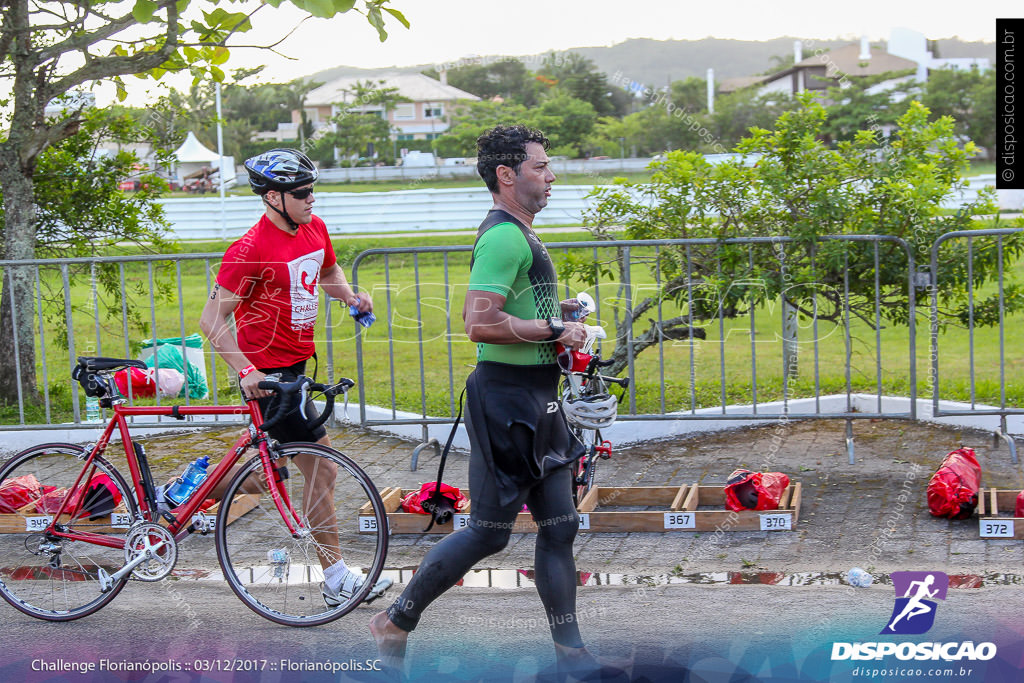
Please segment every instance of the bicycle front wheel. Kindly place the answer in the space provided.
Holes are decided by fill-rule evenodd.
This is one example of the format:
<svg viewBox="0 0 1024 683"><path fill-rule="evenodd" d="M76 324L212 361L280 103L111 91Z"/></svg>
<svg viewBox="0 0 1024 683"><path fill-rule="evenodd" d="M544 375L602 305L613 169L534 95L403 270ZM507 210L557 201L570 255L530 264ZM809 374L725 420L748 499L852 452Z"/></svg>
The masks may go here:
<svg viewBox="0 0 1024 683"><path fill-rule="evenodd" d="M600 431L594 430L585 430L579 429L575 432L586 448L586 455L579 459L574 466L573 499L574 505L578 506L579 504L594 485L596 468L598 456L596 450L596 446L601 443Z"/></svg>
<svg viewBox="0 0 1024 683"><path fill-rule="evenodd" d="M80 446L67 443L55 443L34 447L11 458L0 471L0 595L15 608L32 617L50 621L69 621L92 614L109 602L123 589L127 579L117 581L105 591L101 590L99 572L113 574L125 564L123 544L129 525L138 519L137 508L130 489L121 475L102 456L95 457L77 489L72 488L83 469L86 450ZM62 531L70 533L87 532L98 535L97 539L120 547L63 538L46 533L46 529L61 500L70 495L81 498L81 512L72 518L67 514L57 521Z"/></svg>
<svg viewBox="0 0 1024 683"><path fill-rule="evenodd" d="M383 569L387 551L387 521L383 503L371 480L351 459L334 449L311 443L292 443L278 447L283 456L276 465L288 467L280 487L288 501L284 511L296 533L290 531L267 486L265 475L258 456L247 462L229 484L217 518L216 539L219 561L230 587L245 604L266 619L288 626L314 626L337 619L357 607L370 592ZM361 587L348 599L325 599L322 589L325 569L341 560L363 579Z"/></svg>

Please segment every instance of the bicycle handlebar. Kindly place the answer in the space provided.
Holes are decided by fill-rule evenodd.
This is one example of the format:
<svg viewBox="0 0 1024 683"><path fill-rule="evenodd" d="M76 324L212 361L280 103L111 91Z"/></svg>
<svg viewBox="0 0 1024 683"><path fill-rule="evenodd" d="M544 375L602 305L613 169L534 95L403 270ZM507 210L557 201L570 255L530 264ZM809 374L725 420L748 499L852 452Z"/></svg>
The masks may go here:
<svg viewBox="0 0 1024 683"><path fill-rule="evenodd" d="M271 419L265 419L258 429L266 433L285 417L298 409L309 430L314 430L326 422L333 413L333 408L336 396L346 392L356 384L351 379L343 378L336 384L328 386L316 382L306 376L300 376L292 382L283 382L267 379L260 381L257 387L278 394L280 402ZM325 409L311 423L306 415L305 408L309 391L322 393L326 399Z"/></svg>
<svg viewBox="0 0 1024 683"><path fill-rule="evenodd" d="M622 378L610 376L606 376L598 374L594 376L604 382L616 384L624 388L628 388L630 381L630 377L622 377Z"/></svg>

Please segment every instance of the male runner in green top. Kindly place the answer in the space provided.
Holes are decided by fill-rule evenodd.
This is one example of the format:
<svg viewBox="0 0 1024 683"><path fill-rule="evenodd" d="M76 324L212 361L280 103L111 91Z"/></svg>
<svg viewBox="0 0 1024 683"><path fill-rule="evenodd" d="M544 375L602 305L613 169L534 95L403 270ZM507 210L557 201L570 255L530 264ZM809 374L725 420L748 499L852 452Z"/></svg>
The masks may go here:
<svg viewBox="0 0 1024 683"><path fill-rule="evenodd" d="M498 126L478 138L478 171L493 196L493 207L480 226L471 263L470 281L463 313L467 335L478 344L478 365L467 381L466 421L471 443L469 486L473 502L468 526L444 538L431 549L401 596L389 609L376 615L369 625L385 662L401 669L407 638L426 606L461 579L476 562L505 548L517 516L525 502L538 526L535 557L536 585L546 611L559 663L569 670L594 665L583 644L576 619L576 572L572 548L579 521L571 499L571 464L583 451L572 439L559 406L555 341L574 347L584 343L586 332L581 322L562 322L562 309L575 310L576 301L558 302L555 271L548 253L532 229L533 218L547 203L554 178L546 152L549 142L540 132L521 126Z"/></svg>

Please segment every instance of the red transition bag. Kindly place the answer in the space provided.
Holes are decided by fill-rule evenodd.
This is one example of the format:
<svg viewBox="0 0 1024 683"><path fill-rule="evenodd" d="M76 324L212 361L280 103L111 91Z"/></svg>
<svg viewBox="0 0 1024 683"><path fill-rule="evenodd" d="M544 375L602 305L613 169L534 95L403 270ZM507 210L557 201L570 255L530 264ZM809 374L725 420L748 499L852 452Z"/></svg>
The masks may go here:
<svg viewBox="0 0 1024 683"><path fill-rule="evenodd" d="M91 521L111 514L121 502L122 498L120 491L109 476L103 473L92 476L85 488L81 486L71 493L67 509L71 510L76 504L81 506L78 517L88 517Z"/></svg>
<svg viewBox="0 0 1024 683"><path fill-rule="evenodd" d="M420 491L411 491L401 499L401 508L404 513L431 514L423 508L423 503L429 499L437 487L437 482L429 482L421 485ZM464 509L468 501L458 488L447 485L442 482L440 486L440 495L450 499L455 512L459 512Z"/></svg>
<svg viewBox="0 0 1024 683"><path fill-rule="evenodd" d="M1024 491L1021 491L1018 495L1016 499L1015 512L1015 517L1019 518L1024 517Z"/></svg>
<svg viewBox="0 0 1024 683"><path fill-rule="evenodd" d="M964 447L948 454L929 482L927 488L927 500L930 512L934 516L952 519L966 519L972 515L977 505L981 476L981 469L973 449Z"/></svg>
<svg viewBox="0 0 1024 683"><path fill-rule="evenodd" d="M55 514L68 494L68 489L63 487L59 488L52 486L43 486L43 494L36 503L35 512L42 514Z"/></svg>
<svg viewBox="0 0 1024 683"><path fill-rule="evenodd" d="M726 500L726 508L733 511L754 510L777 510L783 492L789 484L789 477L782 472L754 472L744 469L737 469L729 477L725 488Z"/></svg>
<svg viewBox="0 0 1024 683"><path fill-rule="evenodd" d="M42 487L34 475L30 474L5 480L0 486L0 513L10 514L15 513L22 507L39 499L44 492Z"/></svg>
<svg viewBox="0 0 1024 683"><path fill-rule="evenodd" d="M114 374L114 380L118 389L123 396L129 396L129 391L128 386L131 385L131 395L134 397L151 397L156 395L156 384L151 375L147 372L138 368L133 367L122 369Z"/></svg>

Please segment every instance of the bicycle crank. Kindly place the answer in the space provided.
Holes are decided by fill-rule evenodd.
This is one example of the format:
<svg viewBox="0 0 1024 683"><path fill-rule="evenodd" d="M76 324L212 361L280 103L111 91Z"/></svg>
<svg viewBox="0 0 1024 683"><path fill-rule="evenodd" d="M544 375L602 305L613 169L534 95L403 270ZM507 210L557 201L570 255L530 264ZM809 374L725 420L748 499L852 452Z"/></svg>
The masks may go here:
<svg viewBox="0 0 1024 683"><path fill-rule="evenodd" d="M98 571L101 591L105 592L130 573L136 579L147 582L155 582L167 576L175 566L177 557L177 546L173 537L165 527L152 523L143 523L132 528L127 536L124 547L126 564L113 575L109 575L102 568Z"/></svg>

